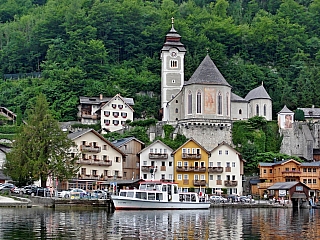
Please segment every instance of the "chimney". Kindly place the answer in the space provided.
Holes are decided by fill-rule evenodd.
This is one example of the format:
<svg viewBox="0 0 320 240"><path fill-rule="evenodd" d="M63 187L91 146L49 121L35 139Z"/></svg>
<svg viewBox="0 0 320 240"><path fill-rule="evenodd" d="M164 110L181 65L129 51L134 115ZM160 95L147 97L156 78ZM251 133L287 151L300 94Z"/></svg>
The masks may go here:
<svg viewBox="0 0 320 240"><path fill-rule="evenodd" d="M100 94L100 100L104 99L103 98L103 94Z"/></svg>

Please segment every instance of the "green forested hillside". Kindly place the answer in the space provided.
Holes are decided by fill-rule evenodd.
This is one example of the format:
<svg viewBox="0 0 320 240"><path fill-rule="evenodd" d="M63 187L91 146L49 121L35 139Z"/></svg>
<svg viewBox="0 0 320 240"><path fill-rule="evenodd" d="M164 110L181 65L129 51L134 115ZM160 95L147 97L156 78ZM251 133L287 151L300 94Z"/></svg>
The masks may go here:
<svg viewBox="0 0 320 240"><path fill-rule="evenodd" d="M189 78L208 51L211 57L227 80L233 87L233 92L243 97L252 89L263 82L273 101L274 113L278 112L285 104L292 109L314 105L320 106L320 92L315 90L320 88L320 24L320 0L229 0L193 0L189 1L177 0L150 1L136 0L1 0L0 7L0 74L28 73L42 71L42 79L25 79L0 81L0 105L8 108L13 111L24 110L33 103L35 96L42 92L46 95L56 118L61 121L76 119L78 99L80 95L97 96L101 93L106 96L112 96L118 93L126 97L133 97L136 103L135 112L137 117L145 110L148 116L156 115L160 104L160 65L159 54L165 35L171 29L171 17L175 17L175 26L188 50L185 63L186 79ZM156 94L152 98L148 95L137 94L152 91Z"/></svg>

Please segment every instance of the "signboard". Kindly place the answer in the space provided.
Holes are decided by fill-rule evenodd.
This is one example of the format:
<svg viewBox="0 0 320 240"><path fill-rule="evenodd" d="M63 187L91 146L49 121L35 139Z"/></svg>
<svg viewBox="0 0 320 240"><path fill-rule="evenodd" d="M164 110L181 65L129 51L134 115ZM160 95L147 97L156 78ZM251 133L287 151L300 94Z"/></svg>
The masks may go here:
<svg viewBox="0 0 320 240"><path fill-rule="evenodd" d="M279 196L286 196L286 190L279 190Z"/></svg>
<svg viewBox="0 0 320 240"><path fill-rule="evenodd" d="M296 191L303 191L303 186L296 186Z"/></svg>

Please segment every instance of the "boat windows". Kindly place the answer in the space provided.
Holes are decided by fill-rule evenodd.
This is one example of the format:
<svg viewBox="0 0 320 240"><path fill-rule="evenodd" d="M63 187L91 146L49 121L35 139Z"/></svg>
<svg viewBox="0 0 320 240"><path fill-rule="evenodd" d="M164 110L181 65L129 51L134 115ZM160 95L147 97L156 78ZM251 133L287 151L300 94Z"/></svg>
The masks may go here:
<svg viewBox="0 0 320 240"><path fill-rule="evenodd" d="M141 192L141 199L145 199L146 201L147 197L147 193L145 192Z"/></svg>
<svg viewBox="0 0 320 240"><path fill-rule="evenodd" d="M187 194L185 196L185 201L190 202L190 196L191 195Z"/></svg>
<svg viewBox="0 0 320 240"><path fill-rule="evenodd" d="M120 196L126 197L126 192L120 192Z"/></svg>
<svg viewBox="0 0 320 240"><path fill-rule="evenodd" d="M132 197L130 198L134 197L134 192L127 192L127 197Z"/></svg>
<svg viewBox="0 0 320 240"><path fill-rule="evenodd" d="M155 200L155 193L148 193L148 200Z"/></svg>
<svg viewBox="0 0 320 240"><path fill-rule="evenodd" d="M142 199L141 198L141 192L136 192L136 198Z"/></svg>
<svg viewBox="0 0 320 240"><path fill-rule="evenodd" d="M163 194L161 193L156 193L156 200L163 200Z"/></svg>
<svg viewBox="0 0 320 240"><path fill-rule="evenodd" d="M174 185L174 194L178 194L178 186Z"/></svg>
<svg viewBox="0 0 320 240"><path fill-rule="evenodd" d="M196 197L193 193L191 196L191 200L192 202L196 202Z"/></svg>
<svg viewBox="0 0 320 240"><path fill-rule="evenodd" d="M162 192L166 192L167 190L167 185L163 185L162 188Z"/></svg>

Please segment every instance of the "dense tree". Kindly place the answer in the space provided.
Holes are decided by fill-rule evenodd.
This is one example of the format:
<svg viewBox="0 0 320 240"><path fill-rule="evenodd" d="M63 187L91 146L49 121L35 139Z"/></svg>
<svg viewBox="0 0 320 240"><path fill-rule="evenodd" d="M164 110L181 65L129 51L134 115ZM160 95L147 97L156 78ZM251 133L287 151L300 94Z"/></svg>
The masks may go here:
<svg viewBox="0 0 320 240"><path fill-rule="evenodd" d="M70 156L70 148L74 146L74 144L60 128L58 122L54 120L49 110L47 102L44 95L41 95L34 99L34 107L28 111L28 116L26 122L26 124L21 126L21 131L18 133L14 143L12 151L7 156L7 160L5 164L5 172L12 177L13 180L18 182L18 185L23 185L37 180L41 180L41 186L46 188L46 181L49 176L55 177L61 180L68 179L76 173L78 167L75 162L78 156Z"/></svg>

